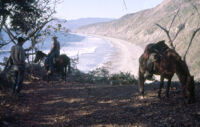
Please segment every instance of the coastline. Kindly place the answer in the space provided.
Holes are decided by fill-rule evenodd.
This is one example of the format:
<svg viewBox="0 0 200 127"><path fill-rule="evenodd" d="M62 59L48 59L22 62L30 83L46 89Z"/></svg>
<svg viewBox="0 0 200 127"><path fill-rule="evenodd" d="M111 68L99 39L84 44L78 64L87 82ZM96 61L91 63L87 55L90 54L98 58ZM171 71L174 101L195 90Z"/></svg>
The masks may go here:
<svg viewBox="0 0 200 127"><path fill-rule="evenodd" d="M110 42L113 46L115 50L112 54L110 58L107 62L103 64L103 67L107 69L111 74L123 72L128 72L136 77L138 76L139 63L138 61L140 56L143 52L143 49L140 47L127 41L110 37L100 36L97 35L97 36Z"/></svg>
<svg viewBox="0 0 200 127"><path fill-rule="evenodd" d="M138 61L140 55L142 54L143 50L142 48L138 46L127 41L110 37L103 36L97 35L92 35L82 34L80 35L85 35L88 39L94 39L96 40L97 37L99 42L95 42L98 43L103 43L103 45L107 43L110 45L111 45L112 49L106 49L101 47L100 50L97 52L105 52L101 50L103 50L108 51L106 52L110 54L106 54L98 53L100 56L105 54L106 55L103 59L103 62L101 62L94 68L102 67L106 68L110 73L111 74L123 72L128 72L132 74L136 77L137 77L138 73L139 62ZM62 39L61 41L64 45L67 42L74 42L71 44L75 44L73 43L81 41L83 40L77 40L77 38L71 38L70 36L70 40L68 39L69 37L68 35L66 39ZM62 45L65 46L61 49L64 50L60 52L65 53L68 55L69 55L71 51L71 49L67 46ZM95 60L91 59L90 60L89 62L85 62L85 60L83 57L82 63L89 65L93 65ZM48 49L48 45L44 45L47 46L44 48L43 46L43 50ZM82 54L88 55L92 55L92 53L84 53ZM88 41L87 39L86 42L90 42L91 44L93 43L92 40ZM78 33L74 33L71 35L76 34L80 34ZM84 38L78 37L81 39L83 39ZM44 43L49 40L47 39ZM81 50L83 47L84 46L81 46ZM86 65L82 65L83 67L86 66ZM73 49L72 51L74 51L74 48L71 48ZM100 41L106 40L103 42ZM40 48L42 47L40 46L39 46ZM94 69L93 69L91 70L96 70ZM100 45L101 46L102 46L102 44ZM89 68L88 71L90 70Z"/></svg>

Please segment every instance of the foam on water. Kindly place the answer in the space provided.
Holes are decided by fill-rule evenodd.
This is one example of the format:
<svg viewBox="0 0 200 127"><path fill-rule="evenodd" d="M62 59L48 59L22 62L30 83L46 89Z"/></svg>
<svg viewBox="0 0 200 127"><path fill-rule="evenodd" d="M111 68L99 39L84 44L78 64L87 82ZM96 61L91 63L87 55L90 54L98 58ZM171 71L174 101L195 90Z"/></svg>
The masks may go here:
<svg viewBox="0 0 200 127"><path fill-rule="evenodd" d="M72 33L68 34L61 32L57 32L55 35L57 36L61 46L61 54L65 54L69 56L70 58L74 58L78 56L77 55L79 56L79 63L77 64L77 68L82 71L84 72L88 72L98 67L99 67L109 59L114 49L111 43L105 40L96 37L83 35L77 34ZM52 43L52 39L51 41L52 36L48 36L43 42L39 43L36 47L40 50L46 53L48 53L50 50ZM3 52L3 50L10 50L10 49L12 46L12 44L5 47L0 51L0 61L2 61L4 57L8 57L9 56L9 52ZM22 47L26 48L30 46L30 42L28 42Z"/></svg>

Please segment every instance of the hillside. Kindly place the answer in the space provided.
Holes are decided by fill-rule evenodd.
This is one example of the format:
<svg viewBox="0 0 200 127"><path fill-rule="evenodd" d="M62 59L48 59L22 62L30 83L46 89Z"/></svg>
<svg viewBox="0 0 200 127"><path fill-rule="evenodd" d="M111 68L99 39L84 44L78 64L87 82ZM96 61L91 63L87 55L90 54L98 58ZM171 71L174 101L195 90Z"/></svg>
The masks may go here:
<svg viewBox="0 0 200 127"><path fill-rule="evenodd" d="M198 14L190 2L192 2L200 11L200 0L192 0L188 2L190 0L164 0L162 3L154 8L141 11L136 13L130 14L124 16L119 19L111 21L112 22L93 24L94 25L85 26L75 30L77 32L88 34L95 34L113 37L122 39L127 40L140 46L144 48L148 43L156 42L163 39L168 40L166 34L159 28L154 24L157 23L166 27L170 26L172 20L178 9L180 6L180 11L171 29L171 36L175 35L177 28L180 24L185 22L185 28L179 35L175 41L176 48L180 55L184 54L189 42L192 33L195 28L197 28L198 22L200 22ZM195 38L192 45L187 57L187 62L193 75L195 75L195 79L200 78L200 59L197 54L200 54L199 41L200 41L199 32Z"/></svg>

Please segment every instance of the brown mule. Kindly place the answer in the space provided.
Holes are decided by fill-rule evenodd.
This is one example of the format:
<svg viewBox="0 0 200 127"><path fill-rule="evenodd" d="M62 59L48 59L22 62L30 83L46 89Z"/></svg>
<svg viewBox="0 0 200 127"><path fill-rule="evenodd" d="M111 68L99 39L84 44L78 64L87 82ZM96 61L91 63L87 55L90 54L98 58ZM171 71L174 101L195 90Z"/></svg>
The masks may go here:
<svg viewBox="0 0 200 127"><path fill-rule="evenodd" d="M164 51L162 56L158 62L155 62L155 70L153 74L157 74L161 76L160 88L158 94L159 98L161 93L161 89L163 86L164 77L168 79L168 86L166 91L166 95L169 96L169 89L171 82L172 76L173 78L174 73L176 73L182 85L184 100L185 98L186 103L194 103L195 101L195 90L194 92L195 86L194 81L194 77L190 75L188 67L185 62L181 60L181 58L176 51L168 48ZM144 83L146 79L144 75L145 75L146 70L147 70L145 57L151 53L148 54L145 53L140 56L139 64L139 78L138 87L140 94L144 96Z"/></svg>
<svg viewBox="0 0 200 127"><path fill-rule="evenodd" d="M67 73L69 74L71 70L70 62L70 58L66 55L64 54L62 54L56 58L56 61L54 65L55 70L62 75L65 80L66 80L67 74ZM36 54L36 56L34 62L36 63L41 60L45 58L46 56L47 58L47 54L46 54L41 51L37 51ZM44 65L47 71L49 71L49 63L47 62L45 62L45 65ZM49 73L48 76L49 78Z"/></svg>

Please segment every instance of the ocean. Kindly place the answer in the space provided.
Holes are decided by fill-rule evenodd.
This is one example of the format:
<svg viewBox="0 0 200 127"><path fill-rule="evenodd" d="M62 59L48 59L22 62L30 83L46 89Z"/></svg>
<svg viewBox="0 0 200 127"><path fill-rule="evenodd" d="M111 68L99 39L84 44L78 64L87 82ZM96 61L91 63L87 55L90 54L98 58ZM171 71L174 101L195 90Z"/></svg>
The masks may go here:
<svg viewBox="0 0 200 127"><path fill-rule="evenodd" d="M108 61L114 51L114 49L112 45L109 41L93 36L89 35L84 35L73 33L58 32L53 35L48 36L45 40L44 40L38 44L36 46L37 49L47 53L49 52L52 44L52 39L51 41L52 36L56 35L57 36L61 46L61 54L65 54L71 58L78 58L77 68L81 71L86 73L95 69L102 66L102 65ZM2 62L4 58L4 57L8 57L10 55L8 51L9 51L13 44L10 44L0 49L0 62ZM26 48L30 46L30 42L26 42L23 47Z"/></svg>

